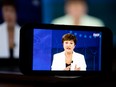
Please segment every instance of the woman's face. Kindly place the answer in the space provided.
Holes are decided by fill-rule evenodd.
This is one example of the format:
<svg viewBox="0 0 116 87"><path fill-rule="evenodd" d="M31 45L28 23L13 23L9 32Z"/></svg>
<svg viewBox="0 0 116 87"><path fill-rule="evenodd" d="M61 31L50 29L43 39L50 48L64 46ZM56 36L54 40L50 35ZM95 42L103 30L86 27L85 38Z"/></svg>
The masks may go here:
<svg viewBox="0 0 116 87"><path fill-rule="evenodd" d="M8 25L14 26L14 25L16 21L16 12L14 7L12 6L11 6L7 5L9 6L3 6L2 10L3 16L3 17L6 23L7 21Z"/></svg>
<svg viewBox="0 0 116 87"><path fill-rule="evenodd" d="M86 14L87 10L87 7L85 3L81 2L79 2L73 3L75 2L67 4L65 8L66 12L66 13L75 18L79 18L85 14Z"/></svg>
<svg viewBox="0 0 116 87"><path fill-rule="evenodd" d="M64 51L68 53L72 53L75 47L75 44L73 40L68 40L63 42Z"/></svg>

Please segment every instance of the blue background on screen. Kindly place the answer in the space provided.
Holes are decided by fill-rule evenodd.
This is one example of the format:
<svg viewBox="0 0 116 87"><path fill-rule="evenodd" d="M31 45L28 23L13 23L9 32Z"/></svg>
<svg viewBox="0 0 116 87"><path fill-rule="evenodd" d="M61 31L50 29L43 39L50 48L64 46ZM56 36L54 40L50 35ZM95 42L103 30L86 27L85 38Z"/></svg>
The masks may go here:
<svg viewBox="0 0 116 87"><path fill-rule="evenodd" d="M52 39L52 33L50 29L50 31L42 30L35 30L34 33L34 44L33 51L34 49L33 55L33 59L34 57L33 62L33 69L35 70L38 69L36 70L40 69L38 70L44 70L48 69L49 70L50 69L51 59L51 55L52 41L51 43Z"/></svg>
<svg viewBox="0 0 116 87"><path fill-rule="evenodd" d="M101 33L99 32L94 32L80 31L64 30L52 30L38 29L34 29L34 37L33 54L33 70L50 70L51 68L52 61L53 57L53 54L58 53L62 51L63 51L62 38L63 35L67 33L71 33L75 35L77 38L77 43L75 48L74 51L82 54L85 56L86 64L87 64L87 68L88 72L90 70L94 70L98 71L101 70ZM99 36L96 36L97 35Z"/></svg>

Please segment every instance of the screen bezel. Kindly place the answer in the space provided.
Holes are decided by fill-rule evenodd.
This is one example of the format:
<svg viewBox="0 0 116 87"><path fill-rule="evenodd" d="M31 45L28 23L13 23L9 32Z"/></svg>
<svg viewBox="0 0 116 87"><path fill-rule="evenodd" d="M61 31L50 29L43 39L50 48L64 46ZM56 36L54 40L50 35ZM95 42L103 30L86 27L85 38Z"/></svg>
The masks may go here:
<svg viewBox="0 0 116 87"><path fill-rule="evenodd" d="M111 68L112 48L113 47L112 44L113 44L112 41L112 33L110 29L106 27L99 27L82 26L66 25L61 25L45 24L27 24L23 26L20 31L20 53L19 57L20 61L20 66L21 72L25 74L36 75L50 75L54 76L52 75L68 76L77 76L94 75L98 75L103 76L111 73ZM68 71L70 72L64 71L38 71L32 70L33 52L33 31L35 28L37 29L41 28L39 29L52 29L65 30L69 29L79 31L77 30L82 31L93 31L102 32L102 47L101 45L102 49L101 66L101 71Z"/></svg>

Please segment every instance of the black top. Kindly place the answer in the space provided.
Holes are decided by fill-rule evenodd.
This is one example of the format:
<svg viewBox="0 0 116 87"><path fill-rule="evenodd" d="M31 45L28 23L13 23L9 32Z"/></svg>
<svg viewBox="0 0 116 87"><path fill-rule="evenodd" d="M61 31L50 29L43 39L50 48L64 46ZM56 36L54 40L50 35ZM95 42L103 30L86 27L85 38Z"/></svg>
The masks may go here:
<svg viewBox="0 0 116 87"><path fill-rule="evenodd" d="M66 67L70 66L71 64L72 63L68 64L66 62ZM69 70L70 72L70 67Z"/></svg>
<svg viewBox="0 0 116 87"><path fill-rule="evenodd" d="M13 56L13 49L11 48L9 49L10 53L10 57L12 60Z"/></svg>
<svg viewBox="0 0 116 87"><path fill-rule="evenodd" d="M66 62L66 67L70 66L71 64L72 63L68 64Z"/></svg>
<svg viewBox="0 0 116 87"><path fill-rule="evenodd" d="M72 60L70 64L67 64L66 62L66 67L70 66L72 62L73 64L73 62Z"/></svg>

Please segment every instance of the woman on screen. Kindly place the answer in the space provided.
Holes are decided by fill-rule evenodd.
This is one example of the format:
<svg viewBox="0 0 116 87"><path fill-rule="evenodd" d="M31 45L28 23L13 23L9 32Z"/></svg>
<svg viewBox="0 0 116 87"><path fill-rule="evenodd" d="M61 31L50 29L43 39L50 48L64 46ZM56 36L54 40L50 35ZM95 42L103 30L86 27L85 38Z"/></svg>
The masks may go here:
<svg viewBox="0 0 116 87"><path fill-rule="evenodd" d="M68 71L72 70L75 71L73 70L78 71L86 71L86 64L85 60L84 55L83 55L79 53L74 52L74 49L76 45L77 40L76 36L75 36L72 34L68 34L70 33L63 35L62 40L64 51L53 55L53 60L51 68L51 70L64 70Z"/></svg>

